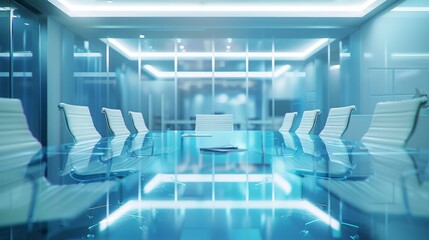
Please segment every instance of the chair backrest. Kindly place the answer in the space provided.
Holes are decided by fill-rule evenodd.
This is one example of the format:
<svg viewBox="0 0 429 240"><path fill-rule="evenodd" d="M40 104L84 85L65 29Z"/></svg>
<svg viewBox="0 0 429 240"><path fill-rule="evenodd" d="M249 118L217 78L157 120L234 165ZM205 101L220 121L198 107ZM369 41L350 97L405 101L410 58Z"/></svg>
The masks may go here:
<svg viewBox="0 0 429 240"><path fill-rule="evenodd" d="M26 118L20 100L16 99L0 98L0 189L6 186L10 187L12 185L21 183L23 180L26 181L27 167L33 157L41 150L41 145L36 138L34 138L28 127Z"/></svg>
<svg viewBox="0 0 429 240"><path fill-rule="evenodd" d="M58 106L60 110L64 113L64 117L66 124L68 130L72 137L75 142L92 140L90 141L96 140L101 138L101 136L95 128L88 106L69 105L71 104L60 103Z"/></svg>
<svg viewBox="0 0 429 240"><path fill-rule="evenodd" d="M101 111L105 114L106 120L107 125L109 129L113 134L115 136L125 135L129 135L130 133L125 124L122 113L119 109L111 109L103 107Z"/></svg>
<svg viewBox="0 0 429 240"><path fill-rule="evenodd" d="M41 145L36 138L35 139L28 127L26 118L22 106L21 101L18 99L0 98L0 159L5 159L12 155L14 156L28 154L35 154L41 149ZM20 165L16 158L11 160L13 165ZM2 160L0 167L3 170L7 168Z"/></svg>
<svg viewBox="0 0 429 240"><path fill-rule="evenodd" d="M406 144L415 127L419 111L422 105L427 101L427 97L417 98L408 100L387 102L381 102L377 103L374 112L369 129L362 138L362 142L366 144L379 144L402 147Z"/></svg>
<svg viewBox="0 0 429 240"><path fill-rule="evenodd" d="M284 117L283 122L279 130L279 131L284 132L289 132L291 129L293 125L295 119L297 115L297 112L292 112L290 113L286 113Z"/></svg>
<svg viewBox="0 0 429 240"><path fill-rule="evenodd" d="M208 115L205 114L197 114L196 117L196 124L195 131L233 131L233 115L231 114Z"/></svg>
<svg viewBox="0 0 429 240"><path fill-rule="evenodd" d="M331 108L329 112L327 120L325 126L319 135L323 137L327 137L340 138L344 133L347 130L349 123L352 111L353 111L357 108L353 105L348 106L335 108Z"/></svg>
<svg viewBox="0 0 429 240"><path fill-rule="evenodd" d="M295 132L301 134L310 134L312 130L313 130L316 123L317 117L320 113L320 111L321 110L318 109L314 110L304 111L303 113L299 127L297 128Z"/></svg>
<svg viewBox="0 0 429 240"><path fill-rule="evenodd" d="M133 125L135 129L138 133L141 132L148 132L149 130L146 125L142 114L141 112L135 112L129 111L128 113L131 118Z"/></svg>

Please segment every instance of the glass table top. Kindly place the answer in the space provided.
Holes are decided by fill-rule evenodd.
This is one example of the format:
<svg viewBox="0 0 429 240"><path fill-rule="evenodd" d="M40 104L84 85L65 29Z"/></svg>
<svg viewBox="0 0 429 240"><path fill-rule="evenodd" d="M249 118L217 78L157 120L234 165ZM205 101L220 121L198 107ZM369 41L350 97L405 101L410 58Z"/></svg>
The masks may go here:
<svg viewBox="0 0 429 240"><path fill-rule="evenodd" d="M0 205L0 237L11 239L269 239L401 239L406 236L415 239L426 239L429 233L429 198L428 169L429 151L424 149L401 149L384 146L367 146L359 142L346 141L339 139L325 139L312 135L298 135L273 131L194 132L184 131L168 131L164 132L151 132L122 137L103 138L99 141L45 147L40 153L30 151L0 157L2 163L0 193L2 201Z"/></svg>

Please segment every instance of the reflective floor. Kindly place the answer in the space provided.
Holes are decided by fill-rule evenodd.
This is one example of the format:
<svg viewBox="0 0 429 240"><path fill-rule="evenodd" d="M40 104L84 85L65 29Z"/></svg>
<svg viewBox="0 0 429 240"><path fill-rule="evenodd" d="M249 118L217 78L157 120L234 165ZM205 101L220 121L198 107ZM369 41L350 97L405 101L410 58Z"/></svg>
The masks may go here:
<svg viewBox="0 0 429 240"><path fill-rule="evenodd" d="M322 139L316 136L264 131L245 131L201 133L174 131L134 135L127 138L108 138L100 141L49 147L39 154L29 151L15 156L2 159L0 218L0 239L247 239L426 239L429 234L429 175L428 171L429 151L421 149L395 149L384 146L366 146L358 142L349 142L338 139Z"/></svg>

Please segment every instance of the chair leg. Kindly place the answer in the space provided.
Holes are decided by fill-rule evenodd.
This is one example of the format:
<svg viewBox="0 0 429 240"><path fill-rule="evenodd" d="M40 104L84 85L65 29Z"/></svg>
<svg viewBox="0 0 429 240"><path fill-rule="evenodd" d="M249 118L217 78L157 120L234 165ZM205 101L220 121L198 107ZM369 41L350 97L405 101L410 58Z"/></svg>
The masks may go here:
<svg viewBox="0 0 429 240"><path fill-rule="evenodd" d="M123 189L122 182L120 182L118 188L119 188L118 191L118 196L119 194L118 200L118 204L121 205L123 204Z"/></svg>

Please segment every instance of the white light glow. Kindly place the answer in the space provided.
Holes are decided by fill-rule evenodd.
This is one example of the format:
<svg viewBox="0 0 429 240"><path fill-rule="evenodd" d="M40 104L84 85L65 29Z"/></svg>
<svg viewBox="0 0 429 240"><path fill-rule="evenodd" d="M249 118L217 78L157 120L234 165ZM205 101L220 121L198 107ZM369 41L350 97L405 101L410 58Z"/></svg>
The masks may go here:
<svg viewBox="0 0 429 240"><path fill-rule="evenodd" d="M429 12L429 7L397 7L393 9L390 11L397 12Z"/></svg>
<svg viewBox="0 0 429 240"><path fill-rule="evenodd" d="M273 175L269 174L157 174L153 179L146 184L145 188L145 194L151 191L162 182L180 182L185 183L208 182L260 182L271 181ZM282 178L279 175L278 178Z"/></svg>
<svg viewBox="0 0 429 240"><path fill-rule="evenodd" d="M273 179L274 183L284 191L287 195L291 193L292 189L292 188L291 184L282 177L279 174L275 173Z"/></svg>
<svg viewBox="0 0 429 240"><path fill-rule="evenodd" d="M32 52L14 52L13 55L13 57L33 57L33 56ZM1 54L0 52L0 57L10 57L10 53L8 52L2 52Z"/></svg>
<svg viewBox="0 0 429 240"><path fill-rule="evenodd" d="M143 67L150 73L155 77L158 78L172 78L174 77L174 73L173 71L173 75L165 73L166 72L161 72L157 69L151 65L147 64L146 63Z"/></svg>
<svg viewBox="0 0 429 240"><path fill-rule="evenodd" d="M196 94L194 98L194 102L197 104L202 104L204 101L204 96L201 94Z"/></svg>
<svg viewBox="0 0 429 240"><path fill-rule="evenodd" d="M115 46L115 49L119 51L122 55L132 57L137 59L138 55L130 51L124 46L116 39L111 38L107 38L106 40L106 44Z"/></svg>
<svg viewBox="0 0 429 240"><path fill-rule="evenodd" d="M173 60L175 55L179 58L188 58L211 59L213 56L217 59L238 59L242 60L247 58L257 60L271 60L273 56L277 60L286 60L301 61L305 60L322 48L326 46L329 42L329 38L325 38L321 39L318 39L305 50L301 52L247 52L216 52L213 54L209 52L141 52L140 56L142 60ZM139 52L133 52L116 39L109 38L101 40L107 43L120 53L130 60L138 60ZM181 39L177 39L178 42L181 41Z"/></svg>
<svg viewBox="0 0 429 240"><path fill-rule="evenodd" d="M304 56L308 57L309 56L323 47L329 42L329 39L325 38L321 39L319 39L319 40L304 51Z"/></svg>
<svg viewBox="0 0 429 240"><path fill-rule="evenodd" d="M228 210L233 209L289 209L305 211L316 217L329 226L335 231L340 231L340 222L328 214L318 208L310 202L303 200L275 201L165 201L147 200L139 201L133 200L128 202L100 222L100 231L104 231L107 227L115 222L130 211L139 211L143 209L224 209Z"/></svg>
<svg viewBox="0 0 429 240"><path fill-rule="evenodd" d="M392 53L391 56L393 58L429 58L429 53Z"/></svg>
<svg viewBox="0 0 429 240"><path fill-rule="evenodd" d="M340 55L341 58L350 58L351 57L351 53L341 52Z"/></svg>
<svg viewBox="0 0 429 240"><path fill-rule="evenodd" d="M285 65L281 67L277 70L275 71L274 76L274 77L278 77L282 75L284 73L288 71L291 67L291 66L287 64L288 65Z"/></svg>
<svg viewBox="0 0 429 240"><path fill-rule="evenodd" d="M219 103L224 104L228 102L229 98L227 94L224 93L219 95L216 97L216 102Z"/></svg>
<svg viewBox="0 0 429 240"><path fill-rule="evenodd" d="M154 190L157 186L163 182L163 178L162 175L158 174L147 183L144 188L144 193L148 193Z"/></svg>
<svg viewBox="0 0 429 240"><path fill-rule="evenodd" d="M75 54L74 52L74 57L78 58L79 57L85 58L88 57L102 57L102 54L101 53L93 52L85 52L81 53L77 52Z"/></svg>
<svg viewBox="0 0 429 240"><path fill-rule="evenodd" d="M213 78L211 77L219 78L242 79L247 77L252 78L272 78L273 74L272 72L248 72L246 75L246 72L214 72L214 73L210 71L202 72L193 71L189 72L177 72L177 74L172 71L166 71L164 72L160 71L151 65L147 64L143 66L150 74L156 78L163 79L175 78L177 75L177 78L189 78L187 79L196 78ZM301 75L300 72L295 73L287 74L286 73L290 67L290 65L285 65L277 70L274 74L274 78L282 75L298 77L302 77L302 73Z"/></svg>
<svg viewBox="0 0 429 240"><path fill-rule="evenodd" d="M333 65L328 68L331 70L336 70L340 69L340 65L338 64L334 65Z"/></svg>
<svg viewBox="0 0 429 240"><path fill-rule="evenodd" d="M143 16L148 17L362 17L375 8L387 0L368 0L362 3L354 5L346 4L342 5L338 4L333 5L331 4L289 4L285 3L279 4L234 4L230 3L226 4L212 3L200 4L196 3L180 4L171 3L167 4L153 2L151 3L138 2L134 3L126 3L116 2L115 4L89 3L77 3L70 0L47 0L70 16L75 17L122 17L126 16L131 17L139 17Z"/></svg>
<svg viewBox="0 0 429 240"><path fill-rule="evenodd" d="M101 231L105 230L108 226L112 224L117 220L130 211L134 209L136 204L135 203L134 201L129 201L118 209L113 213L109 215L109 217L101 221L99 226Z"/></svg>

